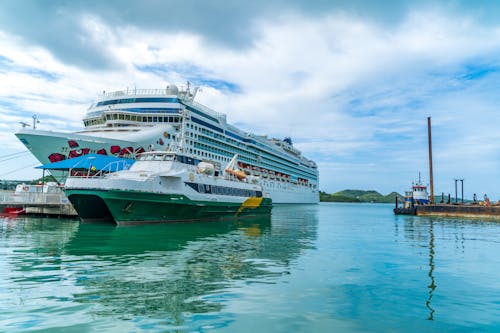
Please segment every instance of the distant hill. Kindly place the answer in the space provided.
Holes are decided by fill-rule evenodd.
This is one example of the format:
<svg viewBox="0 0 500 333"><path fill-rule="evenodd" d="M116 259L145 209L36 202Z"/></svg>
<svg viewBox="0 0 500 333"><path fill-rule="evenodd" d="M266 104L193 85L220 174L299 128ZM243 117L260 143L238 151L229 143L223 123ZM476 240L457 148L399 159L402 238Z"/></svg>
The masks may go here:
<svg viewBox="0 0 500 333"><path fill-rule="evenodd" d="M330 194L320 191L320 201L325 202L362 202L385 203L395 203L395 197L398 196L398 200L402 201L405 198L397 192L393 192L387 195L383 195L375 191L371 190L367 191L363 190L353 190L349 189Z"/></svg>

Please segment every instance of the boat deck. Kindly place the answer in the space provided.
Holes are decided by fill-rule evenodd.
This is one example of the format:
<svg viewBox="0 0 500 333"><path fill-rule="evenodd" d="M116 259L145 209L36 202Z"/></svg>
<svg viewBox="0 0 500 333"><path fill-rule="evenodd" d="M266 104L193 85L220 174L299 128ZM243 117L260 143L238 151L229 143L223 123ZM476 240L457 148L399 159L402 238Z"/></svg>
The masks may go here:
<svg viewBox="0 0 500 333"><path fill-rule="evenodd" d="M63 193L40 193L28 192L24 193L9 191L2 191L0 194L0 212L13 215L32 215L55 216L76 217L77 213L76 212L67 198Z"/></svg>
<svg viewBox="0 0 500 333"><path fill-rule="evenodd" d="M429 204L427 205L417 205L409 208L395 207L393 212L397 215L406 215L429 216L460 217L472 217L500 219L500 205L492 205L488 206L476 204Z"/></svg>

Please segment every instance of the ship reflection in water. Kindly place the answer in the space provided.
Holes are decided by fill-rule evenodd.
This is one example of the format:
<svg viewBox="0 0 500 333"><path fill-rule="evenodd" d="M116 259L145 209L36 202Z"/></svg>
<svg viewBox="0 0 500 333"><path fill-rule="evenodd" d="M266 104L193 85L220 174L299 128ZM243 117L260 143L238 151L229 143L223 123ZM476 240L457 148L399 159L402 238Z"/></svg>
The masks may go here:
<svg viewBox="0 0 500 333"><path fill-rule="evenodd" d="M283 275L289 274L289 263L295 259L315 240L317 227L316 206L306 206L302 209L294 208L294 216L289 216L285 205L272 210L279 218L273 223L270 215L219 222L187 223L117 227L111 224L86 224L68 220L26 219L4 224L3 237L13 248L22 245L29 250L20 259L17 255L14 262L5 263L10 271L8 278L18 284L22 283L27 289L18 293L10 301L14 303L33 303L29 288L38 288L37 297L44 298L44 307L64 311L66 316L72 307L81 311L81 307L96 320L113 317L119 320L134 320L126 330L145 325L155 317L155 325L167 329L184 327L196 313L198 325L201 315L221 311L225 298L231 299L232 294L226 291L238 281L269 283ZM84 321L75 314L71 328L86 329L96 323ZM39 315L25 313L29 318L18 318L19 324L39 319Z"/></svg>

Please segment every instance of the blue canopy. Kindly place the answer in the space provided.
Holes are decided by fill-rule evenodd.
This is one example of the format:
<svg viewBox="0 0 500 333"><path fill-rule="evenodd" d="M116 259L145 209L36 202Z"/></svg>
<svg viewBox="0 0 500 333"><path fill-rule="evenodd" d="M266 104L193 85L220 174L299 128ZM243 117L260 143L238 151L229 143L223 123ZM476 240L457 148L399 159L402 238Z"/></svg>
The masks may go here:
<svg viewBox="0 0 500 333"><path fill-rule="evenodd" d="M35 168L41 169L56 170L82 169L89 170L87 169L100 170L108 170L111 172L127 169L135 162L135 160L111 156L95 154L89 154L77 157L43 165Z"/></svg>

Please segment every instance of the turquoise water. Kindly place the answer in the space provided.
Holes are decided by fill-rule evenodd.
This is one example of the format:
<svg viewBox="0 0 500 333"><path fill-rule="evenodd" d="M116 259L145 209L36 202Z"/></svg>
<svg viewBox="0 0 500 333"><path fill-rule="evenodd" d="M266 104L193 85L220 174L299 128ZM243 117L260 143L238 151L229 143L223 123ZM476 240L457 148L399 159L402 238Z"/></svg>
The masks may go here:
<svg viewBox="0 0 500 333"><path fill-rule="evenodd" d="M275 206L270 218L221 222L117 227L111 225L81 224L74 220L38 218L0 219L0 332L444 332L500 332L500 223L492 221L394 216L391 205L326 203L321 205Z"/></svg>

